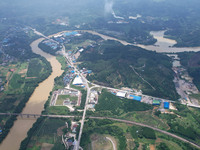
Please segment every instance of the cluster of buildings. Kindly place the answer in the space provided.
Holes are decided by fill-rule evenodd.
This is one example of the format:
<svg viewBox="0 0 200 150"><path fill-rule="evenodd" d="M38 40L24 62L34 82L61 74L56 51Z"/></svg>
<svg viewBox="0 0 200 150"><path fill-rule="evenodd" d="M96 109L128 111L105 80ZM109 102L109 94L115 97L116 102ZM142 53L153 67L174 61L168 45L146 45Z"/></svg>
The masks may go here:
<svg viewBox="0 0 200 150"><path fill-rule="evenodd" d="M154 106L158 106L162 109L161 110L164 108L165 109L170 109L170 102L160 99L152 98L154 97L147 96L141 95L143 96L135 95L134 94L130 92L124 91L111 90L110 92L114 95L115 95L121 98L125 98L130 99L135 101L144 102L142 103L152 104Z"/></svg>
<svg viewBox="0 0 200 150"><path fill-rule="evenodd" d="M74 148L75 145L76 147L76 141L77 143L76 137L77 129L79 125L79 123L77 122L72 121L71 128L70 126L71 131L69 132L65 135L64 135L63 139L63 143L64 143L66 149L73 148Z"/></svg>
<svg viewBox="0 0 200 150"><path fill-rule="evenodd" d="M53 36L52 39L45 40L41 43L43 43L48 46L52 48L53 50L57 50L58 48L58 50L62 48L62 45L61 44L67 43L69 43L71 41L70 37L79 36L81 36L81 34L75 31L71 31L73 32L65 32L58 35ZM62 43L60 44L58 43Z"/></svg>
<svg viewBox="0 0 200 150"><path fill-rule="evenodd" d="M68 67L68 71L63 78L64 85L67 86L68 85L69 86L71 82L71 81L75 76L75 72L73 67L69 66Z"/></svg>

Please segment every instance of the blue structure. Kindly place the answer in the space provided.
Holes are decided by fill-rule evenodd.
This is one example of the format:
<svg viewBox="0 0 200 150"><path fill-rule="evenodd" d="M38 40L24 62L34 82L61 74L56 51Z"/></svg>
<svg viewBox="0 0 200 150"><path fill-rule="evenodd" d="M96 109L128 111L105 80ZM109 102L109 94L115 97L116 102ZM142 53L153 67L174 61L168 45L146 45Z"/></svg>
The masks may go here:
<svg viewBox="0 0 200 150"><path fill-rule="evenodd" d="M116 95L116 93L112 92L111 93L111 94Z"/></svg>
<svg viewBox="0 0 200 150"><path fill-rule="evenodd" d="M64 33L65 36L69 36L78 34L78 32L74 31L72 32L68 32Z"/></svg>
<svg viewBox="0 0 200 150"><path fill-rule="evenodd" d="M92 73L92 70L89 70L87 71L89 75L90 74Z"/></svg>
<svg viewBox="0 0 200 150"><path fill-rule="evenodd" d="M74 69L73 71L72 69L71 73L75 73Z"/></svg>
<svg viewBox="0 0 200 150"><path fill-rule="evenodd" d="M139 96L131 95L129 96L133 98L132 99L137 101L141 101L141 97Z"/></svg>
<svg viewBox="0 0 200 150"><path fill-rule="evenodd" d="M164 107L165 109L169 109L169 102L164 102Z"/></svg>
<svg viewBox="0 0 200 150"><path fill-rule="evenodd" d="M0 133L2 133L2 130L0 128Z"/></svg>

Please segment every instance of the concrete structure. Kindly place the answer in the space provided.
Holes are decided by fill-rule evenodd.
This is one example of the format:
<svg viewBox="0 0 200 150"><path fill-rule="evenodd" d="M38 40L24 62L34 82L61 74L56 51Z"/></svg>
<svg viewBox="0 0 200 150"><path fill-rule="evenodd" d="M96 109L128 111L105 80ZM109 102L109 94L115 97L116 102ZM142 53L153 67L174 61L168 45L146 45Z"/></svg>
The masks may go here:
<svg viewBox="0 0 200 150"><path fill-rule="evenodd" d="M77 75L74 80L72 84L75 85L83 85L83 82L80 76Z"/></svg>
<svg viewBox="0 0 200 150"><path fill-rule="evenodd" d="M117 92L116 96L124 98L126 97L126 93L124 92Z"/></svg>

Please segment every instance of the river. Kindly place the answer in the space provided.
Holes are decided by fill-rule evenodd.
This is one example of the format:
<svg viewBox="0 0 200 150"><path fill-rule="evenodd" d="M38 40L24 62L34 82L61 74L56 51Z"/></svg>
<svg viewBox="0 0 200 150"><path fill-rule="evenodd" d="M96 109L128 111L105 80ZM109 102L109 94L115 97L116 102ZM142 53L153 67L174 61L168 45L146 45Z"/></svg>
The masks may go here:
<svg viewBox="0 0 200 150"><path fill-rule="evenodd" d="M44 38L40 38L32 43L30 46L31 46L33 52L42 56L46 58L50 63L52 67L52 73L47 79L40 83L38 87L34 90L34 92L27 103L22 113L27 114L41 114L41 113L44 109L44 105L48 98L49 94L52 90L54 85L54 78L63 74L63 70L61 70L61 64L57 61L56 57L51 55L44 52L39 48L38 49L38 45L43 39ZM0 146L0 150L18 150L21 142L27 135L28 130L31 128L36 119L30 118L32 119L25 119L18 117L10 131L8 135L5 139Z"/></svg>
<svg viewBox="0 0 200 150"><path fill-rule="evenodd" d="M193 51L195 52L200 51L200 47L172 47L173 45L177 43L175 40L171 40L171 39L164 38L164 35L165 31L153 31L149 33L152 35L156 40L157 38L157 42L153 45L143 45L139 44L135 46L138 46L147 50L155 51L159 53L174 53L183 52L188 51L186 52Z"/></svg>

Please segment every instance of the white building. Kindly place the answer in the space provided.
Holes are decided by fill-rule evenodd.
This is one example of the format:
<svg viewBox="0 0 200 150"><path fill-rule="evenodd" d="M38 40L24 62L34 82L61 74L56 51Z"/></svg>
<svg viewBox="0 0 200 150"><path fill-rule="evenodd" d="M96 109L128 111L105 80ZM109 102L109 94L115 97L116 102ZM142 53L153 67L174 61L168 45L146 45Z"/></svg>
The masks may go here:
<svg viewBox="0 0 200 150"><path fill-rule="evenodd" d="M75 85L83 85L83 82L80 76L77 75L74 80L72 84Z"/></svg>
<svg viewBox="0 0 200 150"><path fill-rule="evenodd" d="M117 92L116 96L125 98L126 96L126 92Z"/></svg>

